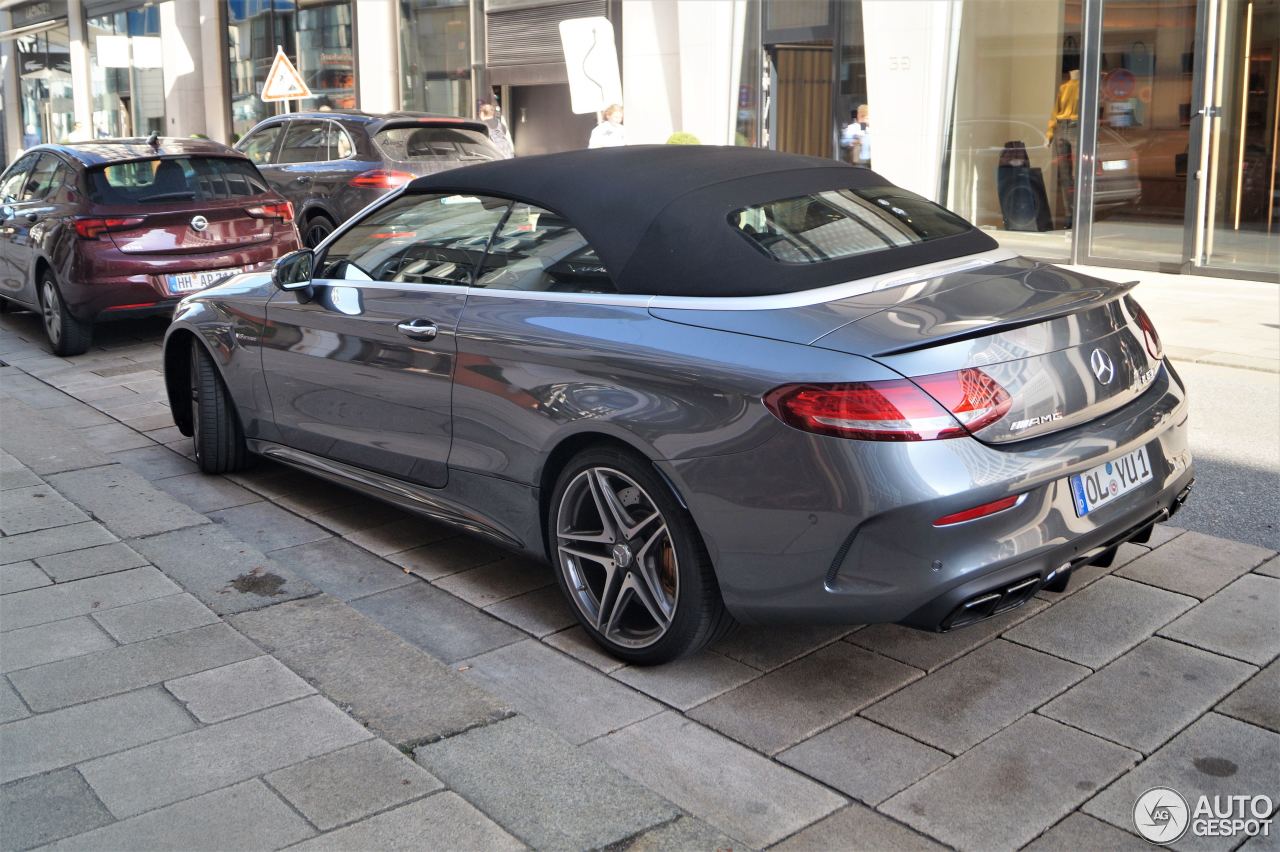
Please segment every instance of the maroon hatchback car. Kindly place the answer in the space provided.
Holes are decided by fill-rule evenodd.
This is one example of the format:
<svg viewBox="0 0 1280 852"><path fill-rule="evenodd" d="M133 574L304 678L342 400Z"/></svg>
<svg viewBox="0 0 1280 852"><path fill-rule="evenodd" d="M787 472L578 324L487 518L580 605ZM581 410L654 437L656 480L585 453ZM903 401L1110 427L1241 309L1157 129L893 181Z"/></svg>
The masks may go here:
<svg viewBox="0 0 1280 852"><path fill-rule="evenodd" d="M83 353L91 343L94 321L169 312L181 297L210 286L237 272L263 267L300 246L291 204L271 189L252 162L234 150L210 141L150 138L33 147L0 176L0 309L14 305L39 311L54 354L66 356Z"/></svg>

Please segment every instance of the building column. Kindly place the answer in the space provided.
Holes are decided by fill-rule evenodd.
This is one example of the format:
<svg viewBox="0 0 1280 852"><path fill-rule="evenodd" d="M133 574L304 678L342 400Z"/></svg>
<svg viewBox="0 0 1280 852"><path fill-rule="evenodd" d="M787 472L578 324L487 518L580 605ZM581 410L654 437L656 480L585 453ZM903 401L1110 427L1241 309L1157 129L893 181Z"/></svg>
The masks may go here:
<svg viewBox="0 0 1280 852"><path fill-rule="evenodd" d="M374 113L390 112L400 109L399 43L398 38L399 4L390 0L355 0L356 66L356 80L358 104L361 110Z"/></svg>
<svg viewBox="0 0 1280 852"><path fill-rule="evenodd" d="M92 113L93 109L90 58L90 47L82 0L68 0L67 10L68 16L69 56L71 67L73 94L73 124L79 124L86 138L92 138Z"/></svg>
<svg viewBox="0 0 1280 852"><path fill-rule="evenodd" d="M178 137L207 133L204 104L203 59L200 11L198 4L177 0L167 0L159 5L160 31L163 48L163 72L165 99L166 129L164 135Z"/></svg>
<svg viewBox="0 0 1280 852"><path fill-rule="evenodd" d="M204 112L204 132L210 139L227 144L231 143L231 127L229 121L230 92L227 88L227 74L224 65L227 61L227 30L222 13L226 0L198 0L198 16L200 59L197 64L200 70L198 91L194 95ZM184 5L190 4L190 0L184 0Z"/></svg>
<svg viewBox="0 0 1280 852"><path fill-rule="evenodd" d="M21 106L19 92L16 42L12 41L0 42L0 91L3 101L4 141L5 146L4 161L8 163L14 160L23 143L23 127L21 121ZM0 11L0 32L12 28L11 14L5 11Z"/></svg>

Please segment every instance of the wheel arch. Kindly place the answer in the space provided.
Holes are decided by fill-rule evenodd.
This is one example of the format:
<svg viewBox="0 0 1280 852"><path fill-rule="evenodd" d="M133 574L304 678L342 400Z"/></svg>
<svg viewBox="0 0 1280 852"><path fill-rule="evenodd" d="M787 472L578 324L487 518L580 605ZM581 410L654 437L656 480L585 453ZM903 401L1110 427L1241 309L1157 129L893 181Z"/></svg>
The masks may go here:
<svg viewBox="0 0 1280 852"><path fill-rule="evenodd" d="M198 340L198 335L186 328L179 327L174 329L167 335L164 346L164 374L167 397L173 418L182 435L190 437L193 433L191 406L190 363L192 342Z"/></svg>

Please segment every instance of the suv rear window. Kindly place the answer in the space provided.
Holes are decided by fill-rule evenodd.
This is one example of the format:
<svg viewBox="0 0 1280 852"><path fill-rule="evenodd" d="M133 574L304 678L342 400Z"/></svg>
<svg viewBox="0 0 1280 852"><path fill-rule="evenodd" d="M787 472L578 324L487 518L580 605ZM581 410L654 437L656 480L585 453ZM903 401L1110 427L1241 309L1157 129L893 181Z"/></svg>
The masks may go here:
<svg viewBox="0 0 1280 852"><path fill-rule="evenodd" d="M501 154L484 133L463 128L462 127L395 127L382 130L375 135L375 142L389 159L402 162L447 160L452 161L484 161L502 159Z"/></svg>
<svg viewBox="0 0 1280 852"><path fill-rule="evenodd" d="M922 243L967 232L972 228L966 221L930 201L897 187L882 186L866 188L829 190L783 199L739 209L730 214L729 221L739 233L776 261L791 264L814 264L892 248Z"/></svg>
<svg viewBox="0 0 1280 852"><path fill-rule="evenodd" d="M237 158L192 156L131 161L98 167L88 171L91 198L94 202L104 204L127 204L190 200L213 200L257 196L269 191L263 178L249 161Z"/></svg>

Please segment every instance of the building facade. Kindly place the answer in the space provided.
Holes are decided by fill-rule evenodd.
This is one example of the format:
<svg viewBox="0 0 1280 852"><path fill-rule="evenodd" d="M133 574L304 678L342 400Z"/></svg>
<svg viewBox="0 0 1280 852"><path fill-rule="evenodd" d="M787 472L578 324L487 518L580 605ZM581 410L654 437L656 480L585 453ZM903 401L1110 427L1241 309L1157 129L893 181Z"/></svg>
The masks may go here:
<svg viewBox="0 0 1280 852"><path fill-rule="evenodd" d="M1280 0L161 0L0 0L0 145L5 161L35 142L131 135L204 135L229 143L284 105L262 103L259 93L278 46L292 59L314 94L290 109L416 110L472 116L483 101L500 107L519 155L584 147L598 115L574 113L558 23L575 18L606 17L615 31L629 143L660 143L681 130L708 144L758 145L818 156L865 161L890 179L952 208L1025 255L1052 260L1274 279L1280 266L1280 109Z"/></svg>

